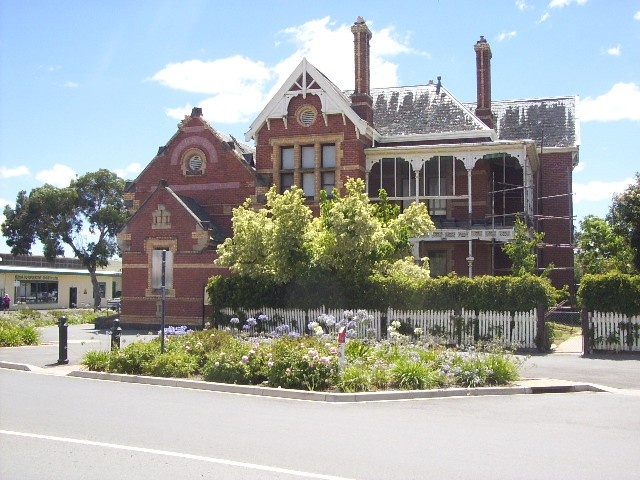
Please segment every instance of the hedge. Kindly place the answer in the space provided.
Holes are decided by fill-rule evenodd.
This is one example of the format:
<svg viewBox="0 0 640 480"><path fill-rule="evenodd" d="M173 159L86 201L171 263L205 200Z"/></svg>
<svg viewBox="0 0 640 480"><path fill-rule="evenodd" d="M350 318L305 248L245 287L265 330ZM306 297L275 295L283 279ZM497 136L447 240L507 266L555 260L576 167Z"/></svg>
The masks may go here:
<svg viewBox="0 0 640 480"><path fill-rule="evenodd" d="M366 280L342 282L326 274L317 272L285 284L281 284L236 276L225 277L217 276L210 279L207 290L214 308L257 308L264 307L309 309L323 305L328 308L361 308L371 310L384 310L388 307L407 310L458 310L462 309L481 311L530 311L540 304L546 308L556 303L561 295L546 278L530 275L519 277L480 276L473 278L450 276L430 279L423 281L376 276Z"/></svg>
<svg viewBox="0 0 640 480"><path fill-rule="evenodd" d="M582 277L581 283L578 292L578 299L582 307L588 311L608 312L619 313L628 316L640 315L640 276L617 273L610 273L600 275L588 274Z"/></svg>

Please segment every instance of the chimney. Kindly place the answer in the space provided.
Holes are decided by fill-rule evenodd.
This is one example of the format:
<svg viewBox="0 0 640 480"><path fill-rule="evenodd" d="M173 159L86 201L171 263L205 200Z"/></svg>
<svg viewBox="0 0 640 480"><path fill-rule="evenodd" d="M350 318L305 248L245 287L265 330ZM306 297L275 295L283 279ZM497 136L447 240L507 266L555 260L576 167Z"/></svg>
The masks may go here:
<svg viewBox="0 0 640 480"><path fill-rule="evenodd" d="M198 107L194 107L192 108L191 117L193 118L202 117L203 114L202 109L203 108Z"/></svg>
<svg viewBox="0 0 640 480"><path fill-rule="evenodd" d="M491 60L492 56L491 49L485 38L481 36L479 41L475 44L474 49L476 53L477 96L477 106L475 112L476 116L486 124L490 128L495 128L495 119L491 109Z"/></svg>
<svg viewBox="0 0 640 480"><path fill-rule="evenodd" d="M360 15L350 29L354 35L355 90L351 97L353 110L363 119L373 126L373 101L370 92L370 47L369 43L372 35L364 19Z"/></svg>

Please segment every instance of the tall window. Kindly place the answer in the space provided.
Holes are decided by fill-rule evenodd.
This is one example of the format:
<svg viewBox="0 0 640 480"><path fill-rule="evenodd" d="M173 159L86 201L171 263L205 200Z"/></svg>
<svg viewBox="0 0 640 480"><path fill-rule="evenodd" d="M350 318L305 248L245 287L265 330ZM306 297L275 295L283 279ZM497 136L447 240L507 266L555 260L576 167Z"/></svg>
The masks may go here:
<svg viewBox="0 0 640 480"><path fill-rule="evenodd" d="M336 156L335 145L322 145L321 170L321 189L326 191L330 195L331 195L335 186L335 178Z"/></svg>
<svg viewBox="0 0 640 480"><path fill-rule="evenodd" d="M431 277L435 277L446 276L448 272L447 269L447 252L444 250L434 250L426 252L429 260L430 273Z"/></svg>
<svg viewBox="0 0 640 480"><path fill-rule="evenodd" d="M285 146L280 148L280 189L281 193L296 185L302 188L304 197L311 201L319 199L320 190L324 190L331 194L336 182L336 144L324 144L316 143L297 146Z"/></svg>
<svg viewBox="0 0 640 480"><path fill-rule="evenodd" d="M295 167L294 156L294 147L281 147L281 177L280 181L281 189L281 193L289 189L293 186L294 182L294 171Z"/></svg>
<svg viewBox="0 0 640 480"><path fill-rule="evenodd" d="M448 180L452 178L454 174L454 162L453 157L434 157L424 164L420 178L420 196L445 196L450 195L450 185ZM429 199L428 202L429 213L434 216L447 216L447 199Z"/></svg>

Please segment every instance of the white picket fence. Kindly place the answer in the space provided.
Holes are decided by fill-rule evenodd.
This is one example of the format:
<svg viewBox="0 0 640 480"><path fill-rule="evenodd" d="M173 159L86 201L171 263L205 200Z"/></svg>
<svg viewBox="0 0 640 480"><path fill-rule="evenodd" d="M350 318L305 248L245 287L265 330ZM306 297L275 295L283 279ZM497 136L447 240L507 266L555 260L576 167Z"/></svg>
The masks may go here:
<svg viewBox="0 0 640 480"><path fill-rule="evenodd" d="M593 332L592 348L596 350L619 351L640 351L640 316L634 316L628 317L624 315L610 312L605 313L599 312L589 312L589 325Z"/></svg>
<svg viewBox="0 0 640 480"><path fill-rule="evenodd" d="M529 312L516 313L512 316L510 312L481 312L476 316L474 312L462 311L458 318L453 311L406 311L389 309L385 312L369 311L370 324L357 324L358 337L382 339L382 317L386 316L388 327L395 319L410 327L412 332L416 327L422 329L423 334L439 339L440 343L471 345L476 344L476 339L497 341L510 345L517 345L522 348L535 348L537 325L535 309ZM323 314L331 315L337 320L342 319L345 310L320 308L311 310L293 309L265 308L247 311L225 308L220 310L222 314L244 318L252 317L257 318L260 313L269 317L269 324L261 329L270 332L280 325L286 324L291 331L303 334L307 332L307 325L316 320Z"/></svg>
<svg viewBox="0 0 640 480"><path fill-rule="evenodd" d="M472 345L476 343L475 339L500 341L511 345L516 344L523 348L535 348L537 321L535 309L529 312L517 312L513 316L508 312L481 312L476 316L474 312L462 310L460 317L456 318L455 311L401 311L389 309L387 316L389 322L396 320L404 321L413 327L420 327L426 335L441 337L447 344L455 344Z"/></svg>

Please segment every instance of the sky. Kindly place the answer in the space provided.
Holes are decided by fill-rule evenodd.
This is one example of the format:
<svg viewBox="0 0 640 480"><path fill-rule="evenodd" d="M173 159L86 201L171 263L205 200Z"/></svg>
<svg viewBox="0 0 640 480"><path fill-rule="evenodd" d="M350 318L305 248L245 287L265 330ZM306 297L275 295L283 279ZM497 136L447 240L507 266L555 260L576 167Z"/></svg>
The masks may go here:
<svg viewBox="0 0 640 480"><path fill-rule="evenodd" d="M373 87L423 85L441 75L443 86L462 102L476 102L475 43L482 35L492 45L492 100L508 100L575 95L579 97L580 153L573 179L575 225L586 215L606 216L614 193L624 191L640 168L640 150L635 142L640 138L640 0L478 0L352 1L297 2L280 0L108 0L0 0L0 223L4 205L14 206L19 190L28 192L47 183L63 188L77 176L106 167L125 179L134 179L176 131L178 122L196 106L203 108L204 117L215 129L242 141L252 122L304 56L342 89L353 89L353 37L349 27L362 15L373 34L371 42L371 82ZM9 252L4 238L0 237L0 252Z"/></svg>

